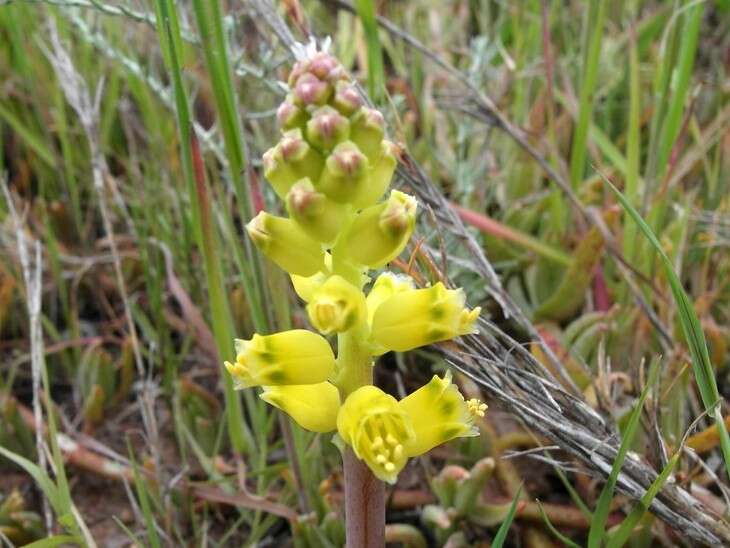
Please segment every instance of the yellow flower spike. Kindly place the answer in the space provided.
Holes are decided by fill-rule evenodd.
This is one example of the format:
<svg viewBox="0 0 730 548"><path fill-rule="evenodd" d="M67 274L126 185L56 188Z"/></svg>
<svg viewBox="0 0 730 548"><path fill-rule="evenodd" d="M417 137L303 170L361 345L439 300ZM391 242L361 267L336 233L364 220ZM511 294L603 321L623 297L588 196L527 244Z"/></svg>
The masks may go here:
<svg viewBox="0 0 730 548"><path fill-rule="evenodd" d="M475 324L480 311L479 307L472 310L465 308L465 297L462 289L449 290L440 282L429 288L402 292L395 294L384 302L374 312L371 327L372 338L379 344L389 350L405 351L436 342L451 339L461 335L476 332Z"/></svg>
<svg viewBox="0 0 730 548"><path fill-rule="evenodd" d="M302 179L292 186L286 198L286 207L290 216L307 235L326 244L331 244L337 237L345 220L346 212L344 207L332 201L324 194L317 191L309 179Z"/></svg>
<svg viewBox="0 0 730 548"><path fill-rule="evenodd" d="M263 400L285 412L302 427L310 431L322 433L330 432L336 429L338 413L340 406L339 392L335 386L328 382L323 382L316 384L280 386L263 386L264 390L259 397Z"/></svg>
<svg viewBox="0 0 730 548"><path fill-rule="evenodd" d="M363 323L366 317L366 308L365 297L359 289L340 276L336 275L330 277L314 291L307 307L308 316L313 326L323 334L329 334L334 332L341 333L353 328Z"/></svg>
<svg viewBox="0 0 730 548"><path fill-rule="evenodd" d="M400 254L405 247L415 227L417 203L413 197L401 192L393 190L386 201L362 210L344 235L342 249L352 261L373 268L379 268L392 260Z"/></svg>
<svg viewBox="0 0 730 548"><path fill-rule="evenodd" d="M337 420L337 429L339 434L346 443L351 446L356 456L367 464L376 477L391 484L395 483L398 474L407 461L406 447L415 442L415 436L411 419L394 398L374 386L363 386L350 394L341 408Z"/></svg>
<svg viewBox="0 0 730 548"><path fill-rule="evenodd" d="M420 455L443 443L458 437L478 436L478 431L473 424L475 416L483 416L487 406L476 400L466 401L452 381L451 373L447 372L443 379L436 376L428 383L400 401L398 405L411 419L416 438L404 447L409 457Z"/></svg>
<svg viewBox="0 0 730 548"><path fill-rule="evenodd" d="M281 332L265 336L255 334L251 340L236 339L235 343L237 355L235 363L225 362L225 367L232 376L238 389L261 385L300 385L320 383L327 380L335 369L335 360L333 352L328 341L321 336L310 331L298 329Z"/></svg>
<svg viewBox="0 0 730 548"><path fill-rule="evenodd" d="M262 211L246 225L247 231L257 248L269 258L287 272L303 276L311 276L324 269L325 254L320 243L306 235L296 223L290 219L274 216Z"/></svg>

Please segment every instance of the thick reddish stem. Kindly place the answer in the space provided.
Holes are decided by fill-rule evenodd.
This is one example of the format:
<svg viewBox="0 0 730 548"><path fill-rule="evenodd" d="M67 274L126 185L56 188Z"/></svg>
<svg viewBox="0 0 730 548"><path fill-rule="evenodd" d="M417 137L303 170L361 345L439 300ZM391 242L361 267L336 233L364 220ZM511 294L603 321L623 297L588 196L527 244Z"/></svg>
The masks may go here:
<svg viewBox="0 0 730 548"><path fill-rule="evenodd" d="M356 458L349 446L345 451L343 459L344 467L345 494L346 531L347 548L383 548L385 544L385 490L384 483L376 478L365 463Z"/></svg>

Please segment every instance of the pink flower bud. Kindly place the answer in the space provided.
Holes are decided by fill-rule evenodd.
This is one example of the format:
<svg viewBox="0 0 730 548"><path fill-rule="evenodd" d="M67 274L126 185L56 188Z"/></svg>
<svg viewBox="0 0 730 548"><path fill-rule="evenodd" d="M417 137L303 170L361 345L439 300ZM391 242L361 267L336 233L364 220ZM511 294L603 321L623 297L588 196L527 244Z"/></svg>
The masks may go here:
<svg viewBox="0 0 730 548"><path fill-rule="evenodd" d="M347 139L349 132L349 121L330 106L325 106L315 110L307 124L306 129L307 138L315 147L321 150L329 151L337 144Z"/></svg>
<svg viewBox="0 0 730 548"><path fill-rule="evenodd" d="M289 96L286 101L281 104L277 110L277 119L279 126L282 130L286 130L302 126L306 118L306 113L300 108L293 103L293 97Z"/></svg>
<svg viewBox="0 0 730 548"><path fill-rule="evenodd" d="M309 71L321 80L328 80L331 74L337 74L341 68L341 66L338 60L330 54L326 52L319 52L314 55L309 64Z"/></svg>
<svg viewBox="0 0 730 548"><path fill-rule="evenodd" d="M294 88L294 96L295 100L305 106L310 105L321 105L327 102L332 92L332 87L329 83L320 80L310 73L304 73L298 79Z"/></svg>
<svg viewBox="0 0 730 548"><path fill-rule="evenodd" d="M352 200L361 190L366 180L369 167L368 159L363 155L355 144L349 141L338 144L325 162L325 167L320 178L318 188L335 202L342 203Z"/></svg>
<svg viewBox="0 0 730 548"><path fill-rule="evenodd" d="M359 94L354 86L345 82L338 82L336 86L335 95L333 101L333 106L342 114L349 117L354 113L362 106L363 102Z"/></svg>

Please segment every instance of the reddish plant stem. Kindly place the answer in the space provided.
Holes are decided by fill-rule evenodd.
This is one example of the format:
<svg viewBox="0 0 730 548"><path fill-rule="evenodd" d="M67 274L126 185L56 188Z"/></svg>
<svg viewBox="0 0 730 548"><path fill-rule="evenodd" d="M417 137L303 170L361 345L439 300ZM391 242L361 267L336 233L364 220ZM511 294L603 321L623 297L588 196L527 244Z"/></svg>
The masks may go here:
<svg viewBox="0 0 730 548"><path fill-rule="evenodd" d="M347 548L383 548L385 544L385 490L384 483L376 478L365 463L357 458L348 446L343 456L345 491L346 536Z"/></svg>

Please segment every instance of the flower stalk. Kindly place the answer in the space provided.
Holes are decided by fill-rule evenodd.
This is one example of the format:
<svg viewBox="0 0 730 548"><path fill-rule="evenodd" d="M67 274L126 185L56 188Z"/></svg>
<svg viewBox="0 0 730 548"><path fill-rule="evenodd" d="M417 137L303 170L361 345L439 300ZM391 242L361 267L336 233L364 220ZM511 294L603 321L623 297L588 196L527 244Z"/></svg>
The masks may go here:
<svg viewBox="0 0 730 548"><path fill-rule="evenodd" d="M425 453L436 446L459 437L476 435L473 418L484 414L485 404L463 398L447 371L400 401L373 385L374 357L389 351L404 351L474 332L479 309L468 310L462 289L447 289L441 282L419 290L411 278L384 271L373 281L368 271L383 268L404 250L416 226L417 202L412 196L393 190L383 201L397 164L397 147L385 139L385 122L380 112L364 107L351 80L335 57L313 45L303 47L288 80L289 94L276 113L282 134L280 141L263 155L264 171L276 194L284 201L289 217L279 217L262 212L247 225L248 236L262 253L290 274L295 291L304 300L312 331L293 330L236 341L236 359L224 365L238 389L261 387L260 398L291 416L302 428L321 433L333 432L343 455L347 544L350 548L381 547L385 541L384 482L394 484L409 459ZM336 334L336 354L330 347Z"/></svg>

